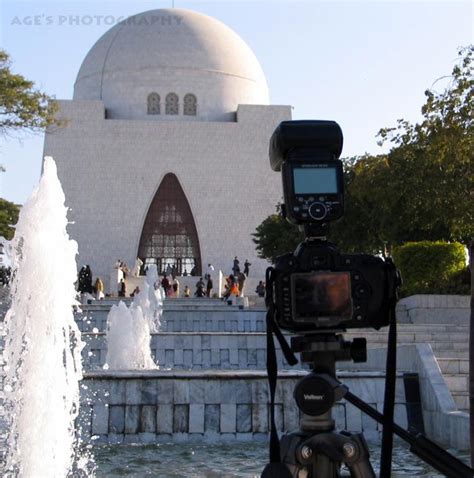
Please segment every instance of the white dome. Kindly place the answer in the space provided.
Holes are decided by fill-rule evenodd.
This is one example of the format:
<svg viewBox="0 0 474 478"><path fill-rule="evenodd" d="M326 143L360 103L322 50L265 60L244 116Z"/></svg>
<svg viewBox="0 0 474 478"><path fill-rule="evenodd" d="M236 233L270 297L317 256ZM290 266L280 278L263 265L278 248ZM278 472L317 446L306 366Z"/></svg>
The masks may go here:
<svg viewBox="0 0 474 478"><path fill-rule="evenodd" d="M206 15L183 9L160 9L146 12L130 17L109 30L96 42L83 61L76 80L74 91L74 100L104 100L108 118L167 120L202 120L221 121L232 120L239 104L256 104L265 105L269 103L267 83L259 62L247 44L232 30L221 22ZM197 115L183 115L183 99L186 94L193 94L197 100ZM165 98L171 92L179 97L179 114L165 114ZM160 95L160 114L147 114L147 98L152 92Z"/></svg>

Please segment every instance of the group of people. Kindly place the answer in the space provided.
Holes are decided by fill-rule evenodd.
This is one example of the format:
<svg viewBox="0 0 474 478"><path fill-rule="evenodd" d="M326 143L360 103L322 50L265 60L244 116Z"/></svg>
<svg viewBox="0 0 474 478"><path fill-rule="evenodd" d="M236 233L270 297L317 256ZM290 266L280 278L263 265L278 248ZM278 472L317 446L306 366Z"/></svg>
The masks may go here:
<svg viewBox="0 0 474 478"><path fill-rule="evenodd" d="M169 298L172 297L179 297L179 282L176 276L171 276L171 281L168 277L167 273L163 274L163 278L161 281L161 287L163 288L165 295L165 297Z"/></svg>
<svg viewBox="0 0 474 478"><path fill-rule="evenodd" d="M225 290L222 298L226 300L233 296L239 297L244 295L245 282L248 276L251 264L246 258L242 272L240 268L240 261L236 255L233 261L232 273L226 279ZM101 278L97 277L94 283L91 269L89 265L83 265L78 275L77 290L82 295L89 294L99 300L104 298L104 284ZM126 263L121 260L117 260L115 267L118 271L118 288L117 292L119 297L127 297L126 280L127 275L139 276L143 263L138 257L131 272ZM166 298L180 297L180 284L172 267L168 266L161 280L157 282L156 287L162 286ZM212 275L214 271L214 267L210 262L207 266L205 275L198 280L194 294L195 297L211 297L214 286ZM265 284L261 280L255 290L259 297L265 297ZM190 297L192 293L190 288L187 284L182 292L182 296L186 297ZM141 291L137 285L130 295L132 298Z"/></svg>
<svg viewBox="0 0 474 478"><path fill-rule="evenodd" d="M212 277L210 273L206 273L204 277L205 277L205 281L204 281L202 276L196 284L196 290L194 294L194 296L199 297L211 297L212 293L213 286L213 282Z"/></svg>
<svg viewBox="0 0 474 478"><path fill-rule="evenodd" d="M237 256L235 256L233 263L232 271L234 276L238 276L236 275L241 272L240 265L240 261L239 261ZM252 264L246 259L244 266L243 275L244 273L247 278L249 275L249 269Z"/></svg>
<svg viewBox="0 0 474 478"><path fill-rule="evenodd" d="M104 292L104 284L101 278L97 277L93 285L93 278L91 269L89 265L83 265L78 274L77 289L80 294L84 296L84 295L88 294L95 297L98 301L105 297Z"/></svg>

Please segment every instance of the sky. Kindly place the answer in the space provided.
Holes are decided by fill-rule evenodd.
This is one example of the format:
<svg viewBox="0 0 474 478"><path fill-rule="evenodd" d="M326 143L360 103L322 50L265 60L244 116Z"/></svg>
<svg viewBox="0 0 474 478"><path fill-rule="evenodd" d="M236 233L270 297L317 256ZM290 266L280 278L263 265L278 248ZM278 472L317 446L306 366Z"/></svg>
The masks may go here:
<svg viewBox="0 0 474 478"><path fill-rule="evenodd" d="M153 1L46 1L0 0L0 44L12 57L12 70L32 80L38 88L59 99L72 99L75 78L84 57L100 36L123 18L146 10L175 7L191 9L211 16L225 23L241 36L254 51L265 73L270 92L271 104L293 105L293 119L330 119L339 122L344 132L343 157L386 152L390 146L378 147L376 135L380 128L394 126L400 117L415 122L420 121L425 89L430 88L442 91L456 61L458 48L473 43L473 9L471 1L326 1L183 1L179 0ZM43 134L0 138L0 163L7 171L0 174L0 197L19 204L23 204L37 183L40 175L44 140Z"/></svg>

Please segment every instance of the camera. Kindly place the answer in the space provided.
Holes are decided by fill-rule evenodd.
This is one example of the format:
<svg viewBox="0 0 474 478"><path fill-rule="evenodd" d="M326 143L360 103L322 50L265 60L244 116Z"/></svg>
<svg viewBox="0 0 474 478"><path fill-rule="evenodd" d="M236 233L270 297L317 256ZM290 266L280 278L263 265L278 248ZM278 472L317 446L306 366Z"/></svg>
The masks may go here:
<svg viewBox="0 0 474 478"><path fill-rule="evenodd" d="M279 257L272 272L273 276L275 303L275 318L279 326L283 329L302 334L314 332L344 330L348 328L380 328L387 325L395 308L397 288L400 282L399 275L393 263L389 260L366 254L341 254L333 243L327 242L325 236L330 222L340 218L344 212L344 186L343 165L339 157L342 151L343 137L341 129L335 121L306 121L284 121L277 127L270 141L270 163L273 171L281 171L284 197L283 214L290 222L305 228L307 238L298 247L296 251Z"/></svg>

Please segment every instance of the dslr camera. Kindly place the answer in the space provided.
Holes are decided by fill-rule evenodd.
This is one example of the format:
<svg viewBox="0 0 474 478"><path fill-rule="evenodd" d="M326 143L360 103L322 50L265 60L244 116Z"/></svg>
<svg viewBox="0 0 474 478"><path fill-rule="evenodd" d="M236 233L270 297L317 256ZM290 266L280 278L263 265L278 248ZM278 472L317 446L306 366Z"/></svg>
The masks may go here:
<svg viewBox="0 0 474 478"><path fill-rule="evenodd" d="M397 288L400 282L399 274L391 260L365 254L341 254L333 243L327 242L326 237L330 222L342 217L344 212L344 186L343 165L339 157L342 151L343 137L341 129L335 121L283 121L276 129L270 141L270 163L273 171L281 171L284 197L283 214L291 223L304 227L306 238L293 253L285 254L277 259L273 272L275 304L275 319L280 328L299 334L342 331L351 328L380 328L387 325L395 308Z"/></svg>

